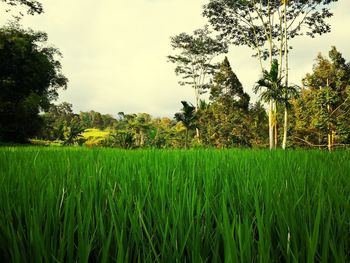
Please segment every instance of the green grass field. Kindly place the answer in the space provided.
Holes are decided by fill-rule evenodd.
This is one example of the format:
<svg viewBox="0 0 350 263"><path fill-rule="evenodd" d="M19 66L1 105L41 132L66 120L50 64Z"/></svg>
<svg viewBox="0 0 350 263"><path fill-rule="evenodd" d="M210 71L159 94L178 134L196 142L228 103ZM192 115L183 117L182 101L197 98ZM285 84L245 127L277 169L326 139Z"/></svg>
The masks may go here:
<svg viewBox="0 0 350 263"><path fill-rule="evenodd" d="M130 151L107 149L26 147L11 148L2 147L0 151L0 262L350 262L350 152L293 151L215 150L146 150Z"/></svg>

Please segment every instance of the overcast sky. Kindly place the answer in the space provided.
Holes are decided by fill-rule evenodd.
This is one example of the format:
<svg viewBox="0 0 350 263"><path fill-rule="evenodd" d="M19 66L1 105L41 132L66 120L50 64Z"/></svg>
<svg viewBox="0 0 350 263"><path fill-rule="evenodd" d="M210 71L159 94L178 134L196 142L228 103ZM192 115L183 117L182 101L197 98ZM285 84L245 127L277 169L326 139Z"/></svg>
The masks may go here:
<svg viewBox="0 0 350 263"><path fill-rule="evenodd" d="M174 72L174 65L167 63L166 56L173 53L170 44L170 37L183 32L191 32L207 23L201 15L203 6L208 0L47 0L41 0L45 10L45 14L25 17L22 22L26 26L47 32L49 36L49 43L60 49L64 56L62 60L63 72L69 80L68 90L61 92L59 102L66 101L72 104L75 112L92 110L115 115L119 112L132 113L146 112L156 116L171 116L181 108L180 100L194 101L193 88L178 86L178 78ZM346 59L350 61L350 0L340 0L333 8L335 16L331 19L332 33L313 39L304 37L290 43L295 47L290 56L291 79L295 84L299 84L302 76L311 71L317 52L327 53L332 45L336 46ZM256 59L251 58L251 50L243 47L231 47L228 56L231 65L247 92L255 98L251 91L254 83L259 77L259 69Z"/></svg>

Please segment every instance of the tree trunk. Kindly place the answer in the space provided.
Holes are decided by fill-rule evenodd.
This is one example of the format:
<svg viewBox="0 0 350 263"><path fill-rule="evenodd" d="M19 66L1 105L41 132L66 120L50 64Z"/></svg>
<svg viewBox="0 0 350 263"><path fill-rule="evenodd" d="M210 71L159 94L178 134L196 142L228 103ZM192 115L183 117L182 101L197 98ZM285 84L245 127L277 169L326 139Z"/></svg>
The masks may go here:
<svg viewBox="0 0 350 263"><path fill-rule="evenodd" d="M286 147L287 140L288 120L288 109L287 111L288 96L287 91L288 93L288 83L289 73L288 48L288 37L287 12L287 5L288 1L286 0L285 0L284 5L284 16L285 38L285 94L285 104L284 123L284 131L282 147L285 151Z"/></svg>
<svg viewBox="0 0 350 263"><path fill-rule="evenodd" d="M321 136L321 132L318 133L318 138L319 150L323 149L322 148L321 146L322 142Z"/></svg>
<svg viewBox="0 0 350 263"><path fill-rule="evenodd" d="M198 128L196 128L196 132L197 142L200 143L200 132Z"/></svg>
<svg viewBox="0 0 350 263"><path fill-rule="evenodd" d="M200 97L198 96L200 96L198 88L195 88L196 104L195 108L195 112L197 113L199 109ZM197 142L200 143L200 132L198 128L196 128L196 134Z"/></svg>
<svg viewBox="0 0 350 263"><path fill-rule="evenodd" d="M328 137L327 135L328 139L328 150L331 151L332 151L332 133L333 133L332 129L331 124L328 119ZM330 104L327 105L328 116L330 116L331 110ZM329 87L329 83L327 78L327 88Z"/></svg>
<svg viewBox="0 0 350 263"><path fill-rule="evenodd" d="M332 151L332 135L330 130L328 133L328 150L331 151Z"/></svg>
<svg viewBox="0 0 350 263"><path fill-rule="evenodd" d="M272 118L273 120L273 102L274 101L270 100L269 105L269 146L271 151L274 147L274 142L273 133L274 129L273 124Z"/></svg>
<svg viewBox="0 0 350 263"><path fill-rule="evenodd" d="M275 100L274 103L274 119L273 117L274 123L274 148L276 149L278 145L278 136L277 121L277 104Z"/></svg>
<svg viewBox="0 0 350 263"><path fill-rule="evenodd" d="M287 107L285 107L284 118L284 129L283 140L282 147L284 151L286 149L287 137L288 121L288 112Z"/></svg>
<svg viewBox="0 0 350 263"><path fill-rule="evenodd" d="M142 130L140 133L140 146L143 147L144 145L144 134Z"/></svg>

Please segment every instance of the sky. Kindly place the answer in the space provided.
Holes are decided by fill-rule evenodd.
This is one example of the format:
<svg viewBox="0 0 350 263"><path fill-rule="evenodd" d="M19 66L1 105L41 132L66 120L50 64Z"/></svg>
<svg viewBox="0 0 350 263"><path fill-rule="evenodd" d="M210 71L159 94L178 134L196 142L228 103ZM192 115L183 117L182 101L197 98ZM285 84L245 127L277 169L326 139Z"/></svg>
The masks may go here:
<svg viewBox="0 0 350 263"><path fill-rule="evenodd" d="M133 113L147 112L156 117L166 116L171 117L181 108L181 101L186 100L194 103L194 92L191 87L178 85L179 77L174 74L174 65L167 62L167 55L175 54L170 45L170 37L183 32L192 33L195 29L202 28L208 21L202 17L202 7L208 0L58 0L42 0L45 14L24 17L22 22L26 27L47 32L50 44L58 48L64 56L61 60L64 75L69 79L68 89L60 92L58 103L65 101L71 103L75 112L92 110L116 116L118 112ZM297 85L307 72L311 72L315 57L320 51L326 56L332 45L336 46L346 59L350 61L350 0L340 0L333 7L334 16L329 20L333 31L326 35L312 39L305 37L295 39L290 43L294 48L290 56L290 81ZM252 52L249 48L231 46L227 56L234 71L242 83L244 88L251 96L254 102L257 98L252 91L253 84L259 77L259 65L256 59L251 57Z"/></svg>

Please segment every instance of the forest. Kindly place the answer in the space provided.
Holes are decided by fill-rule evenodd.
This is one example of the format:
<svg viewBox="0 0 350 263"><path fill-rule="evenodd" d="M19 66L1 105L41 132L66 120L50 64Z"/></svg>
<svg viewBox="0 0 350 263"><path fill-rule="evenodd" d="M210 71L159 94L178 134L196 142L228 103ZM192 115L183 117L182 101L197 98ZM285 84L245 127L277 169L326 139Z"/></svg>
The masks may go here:
<svg viewBox="0 0 350 263"><path fill-rule="evenodd" d="M116 117L93 111L76 114L72 112L72 105L65 103L57 105L50 105L49 111L42 115L44 126L37 138L47 142L54 141L69 145L106 146L130 149L137 148L172 148L203 147L226 148L241 147L264 148L268 147L268 115L263 105L268 89L261 96L262 100L252 104L249 95L245 92L238 78L231 68L229 61L225 58L208 88L210 95L209 103L200 99L198 108L188 102L183 101L181 110L172 117L154 118L146 113L132 114L118 113ZM303 81L303 88L299 87L288 102L289 118L287 132L288 136L287 147L292 148L328 148L328 135L331 134L331 147L343 147L350 144L350 66L334 46L326 57L321 54L316 58L313 72L305 74ZM284 104L281 100L277 105L277 110L274 116L274 122L277 128L275 147L281 147L283 139ZM264 79L258 80L257 87L264 87L270 85L269 80L274 72L265 72ZM195 133L199 130L199 136Z"/></svg>
<svg viewBox="0 0 350 263"><path fill-rule="evenodd" d="M330 10L326 8L321 12L312 9L318 5L328 7L329 3L287 4L277 3L259 10L253 5L236 4L232 6L220 1L211 1L204 8L203 14L218 34L215 36L209 26L196 30L192 34L184 33L171 37L171 45L175 53L167 57L168 62L175 64L175 72L179 79L179 84L193 89L195 102L179 101L179 111L172 116L162 117L153 117L147 113L135 113L113 112L109 114L102 114L93 110L79 113L73 112L71 104L66 102L57 104L58 90L68 88L68 80L63 74L59 58L61 54L59 50L49 46L47 33L24 29L19 23L11 23L1 29L1 76L2 90L0 109L0 140L4 143L28 143L46 145L77 145L113 147L130 149L141 148L233 148L238 147L261 148L313 148L328 149L348 147L350 140L350 64L333 45L328 54L319 54L313 62L313 72L306 72L300 84L289 83L288 75L290 70L288 66L291 47L288 41L303 34L314 37L331 31L326 19L331 16ZM246 91L249 87L243 87L237 74L233 72L228 57L216 63L211 62L217 57L228 52L228 48L231 44L250 46L261 67L261 75L257 76L253 89L258 99L252 100ZM42 6L36 1L23 2L17 1L18 5L27 5L27 11L32 14L42 13ZM231 12L237 12L235 19L238 28L232 28L226 21ZM280 22L261 23L266 19L268 9L274 12L273 18ZM309 30L301 33L300 22L309 25ZM260 27L255 26L253 21L261 19ZM251 18L246 21L245 12L251 12ZM304 16L300 11L304 9L310 10Z"/></svg>

